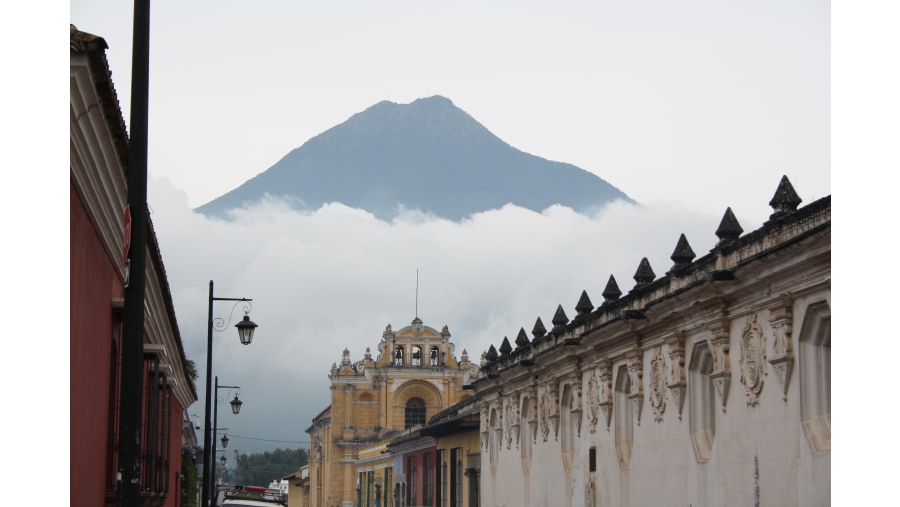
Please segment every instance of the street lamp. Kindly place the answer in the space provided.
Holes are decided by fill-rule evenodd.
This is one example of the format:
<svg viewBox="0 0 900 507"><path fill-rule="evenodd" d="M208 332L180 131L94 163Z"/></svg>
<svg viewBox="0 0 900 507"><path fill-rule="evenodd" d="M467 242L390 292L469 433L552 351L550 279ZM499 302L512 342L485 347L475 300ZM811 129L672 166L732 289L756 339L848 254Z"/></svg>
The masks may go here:
<svg viewBox="0 0 900 507"><path fill-rule="evenodd" d="M214 283L210 279L209 286L208 311L208 340L207 355L204 442L203 477L201 507L210 507L211 484L214 480L211 476L214 471L214 466L212 462L211 418L212 384L212 346L213 330L221 331L228 325L221 319L217 319L214 327L213 312L213 301L236 301L232 311L237 307L237 302L249 302L253 300L245 298L220 298L214 297ZM251 343L255 329L258 325L249 320L248 311L245 308L245 315L242 321L236 325L241 343L247 345Z"/></svg>
<svg viewBox="0 0 900 507"><path fill-rule="evenodd" d="M212 446L213 444L212 455L214 456L216 451L215 442L218 430L224 430L228 428L219 428L217 419L218 411L218 406L225 401L223 400L219 401L218 394L219 389L236 389L239 391L235 395L233 400L229 402L234 415L240 414L240 410L243 403L238 397L238 393L240 392L240 386L220 386L218 383L218 378L216 375L215 380L215 393L216 401L214 409L213 429ZM223 448L227 447L228 439L226 434L221 440ZM216 498L213 490L214 486L210 486L210 498Z"/></svg>

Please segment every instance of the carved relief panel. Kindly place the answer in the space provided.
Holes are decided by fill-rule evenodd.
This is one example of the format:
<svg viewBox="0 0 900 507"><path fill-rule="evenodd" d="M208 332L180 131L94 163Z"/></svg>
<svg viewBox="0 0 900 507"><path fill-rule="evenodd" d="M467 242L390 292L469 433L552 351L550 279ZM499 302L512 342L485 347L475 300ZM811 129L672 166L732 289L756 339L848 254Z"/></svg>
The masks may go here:
<svg viewBox="0 0 900 507"><path fill-rule="evenodd" d="M599 374L596 368L588 372L587 399L587 419L589 428L591 433L595 433L600 411L600 399Z"/></svg>
<svg viewBox="0 0 900 507"><path fill-rule="evenodd" d="M685 365L685 337L681 331L674 333L665 340L668 348L669 362L669 370L667 386L669 392L673 399L679 420L681 419L684 402L684 396L686 388Z"/></svg>
<svg viewBox="0 0 900 507"><path fill-rule="evenodd" d="M765 374L765 341L762 329L757 321L757 317L755 313L749 317L742 334L740 359L741 377L740 381L744 387L747 398L747 405L756 406L759 400L759 395L763 385L763 378Z"/></svg>
<svg viewBox="0 0 900 507"><path fill-rule="evenodd" d="M709 324L711 332L711 336L707 341L713 357L713 370L709 375L712 381L723 412L725 411L730 385L731 374L729 353L730 345L730 325L727 319L723 318L714 321Z"/></svg>
<svg viewBox="0 0 900 507"><path fill-rule="evenodd" d="M783 399L787 400L787 394L794 362L794 357L792 343L792 325L793 321L792 310L792 298L785 297L769 308L769 322L773 332L773 355L768 361L772 366L782 389Z"/></svg>
<svg viewBox="0 0 900 507"><path fill-rule="evenodd" d="M655 422L661 422L665 410L666 388L666 367L665 360L660 346L656 351L651 360L650 366L649 387L649 399Z"/></svg>
<svg viewBox="0 0 900 507"><path fill-rule="evenodd" d="M640 421L643 399L643 364L642 351L639 349L634 349L626 354L628 371L631 387L627 398L631 401L632 407L637 425L640 425Z"/></svg>

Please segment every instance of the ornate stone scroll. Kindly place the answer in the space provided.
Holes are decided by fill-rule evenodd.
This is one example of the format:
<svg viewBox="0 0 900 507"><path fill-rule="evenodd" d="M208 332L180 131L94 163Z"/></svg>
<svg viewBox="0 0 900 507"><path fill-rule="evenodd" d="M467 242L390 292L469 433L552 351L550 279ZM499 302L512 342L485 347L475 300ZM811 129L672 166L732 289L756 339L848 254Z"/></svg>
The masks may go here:
<svg viewBox="0 0 900 507"><path fill-rule="evenodd" d="M572 403L570 408L573 418L577 437L580 437L581 433L582 412L581 379L580 375L570 386L572 394Z"/></svg>
<svg viewBox="0 0 900 507"><path fill-rule="evenodd" d="M649 390L649 399L655 422L661 422L665 410L666 388L666 369L665 358L660 347L656 351L651 360L650 367Z"/></svg>
<svg viewBox="0 0 900 507"><path fill-rule="evenodd" d="M665 339L668 348L669 362L669 370L667 386L669 393L673 399L679 420L681 419L684 402L686 386L685 365L685 338L682 332L677 331Z"/></svg>
<svg viewBox="0 0 900 507"><path fill-rule="evenodd" d="M611 363L605 359L598 364L599 398L599 406L608 432L611 420L613 400L612 402L612 378Z"/></svg>
<svg viewBox="0 0 900 507"><path fill-rule="evenodd" d="M540 399L540 423L543 440L548 441L551 430L556 439L557 433L559 416L557 398L557 388L555 382L553 381L543 387Z"/></svg>
<svg viewBox="0 0 900 507"><path fill-rule="evenodd" d="M707 339L713 358L713 370L709 375L712 381L721 404L722 411L725 412L731 377L729 354L730 344L730 336L729 321L725 318L721 318L710 323L711 337Z"/></svg>
<svg viewBox="0 0 900 507"><path fill-rule="evenodd" d="M511 435L508 436L508 442L514 441L517 448L519 444L521 421L521 417L519 401L520 392L512 394L512 398L509 403L509 412L508 416L509 426L512 430Z"/></svg>
<svg viewBox="0 0 900 507"><path fill-rule="evenodd" d="M600 410L600 398L599 375L596 368L588 372L587 401L587 419L590 432L595 433Z"/></svg>
<svg viewBox="0 0 900 507"><path fill-rule="evenodd" d="M794 360L792 348L792 326L793 322L792 309L792 300L790 296L786 296L769 308L769 322L774 334L773 343L773 356L767 361L772 365L782 389L783 399L786 401Z"/></svg>
<svg viewBox="0 0 900 507"><path fill-rule="evenodd" d="M640 421L643 399L643 387L642 383L643 371L643 355L641 349L633 349L626 354L628 372L631 386L628 398L631 402L635 418L637 425L640 425Z"/></svg>
<svg viewBox="0 0 900 507"><path fill-rule="evenodd" d="M744 387L747 398L747 405L756 406L759 401L759 395L763 386L763 378L765 374L765 341L762 329L757 320L757 315L753 314L749 317L741 337L741 351L740 356L741 382Z"/></svg>
<svg viewBox="0 0 900 507"><path fill-rule="evenodd" d="M490 408L489 404L485 402L480 404L480 419L481 417L480 427L482 438L482 448L487 451L488 445L488 441L490 432L489 419L489 414Z"/></svg>

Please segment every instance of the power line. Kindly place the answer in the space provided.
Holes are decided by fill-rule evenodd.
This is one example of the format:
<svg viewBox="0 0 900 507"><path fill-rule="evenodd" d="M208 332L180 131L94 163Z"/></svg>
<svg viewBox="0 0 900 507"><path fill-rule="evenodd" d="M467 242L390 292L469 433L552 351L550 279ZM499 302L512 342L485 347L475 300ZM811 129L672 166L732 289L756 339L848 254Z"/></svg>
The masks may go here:
<svg viewBox="0 0 900 507"><path fill-rule="evenodd" d="M311 441L299 441L283 440L267 439L251 437L244 436L231 434L229 432L229 438L240 438L249 440L270 442L283 443L311 444Z"/></svg>

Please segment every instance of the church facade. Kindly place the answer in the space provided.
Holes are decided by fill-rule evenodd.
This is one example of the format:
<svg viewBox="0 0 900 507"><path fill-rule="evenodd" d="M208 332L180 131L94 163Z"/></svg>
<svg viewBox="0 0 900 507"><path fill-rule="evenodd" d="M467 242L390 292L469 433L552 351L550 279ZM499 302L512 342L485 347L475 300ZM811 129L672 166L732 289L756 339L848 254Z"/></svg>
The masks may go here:
<svg viewBox="0 0 900 507"><path fill-rule="evenodd" d="M716 233L720 241L709 253L698 260L682 234L671 257L673 264L664 276L657 278L645 257L638 265L634 288L624 296L611 276L599 307L595 307L583 291L571 322L560 305L548 332L538 318L530 339L522 328L514 346L506 339L497 350L491 345L479 378L473 381L480 409L481 461L481 506L777 505L814 506L830 504L830 369L831 247L830 196L798 209L800 199L784 177L770 203L775 212L760 229L745 234L728 208Z"/></svg>
<svg viewBox="0 0 900 507"><path fill-rule="evenodd" d="M471 396L472 392L464 389L479 368L468 360L466 350L457 360L447 325L440 331L425 325L417 316L409 325L395 332L389 324L382 334L376 357L367 347L363 360L352 362L349 350L345 349L340 364L334 364L329 374L331 385L331 404L317 416L307 430L311 440L309 474L309 505L316 507L363 505L394 505L394 498L426 498L430 491L432 499L437 486L433 481L437 454L427 451L434 446L434 439L420 439L412 444L413 433L437 413ZM408 461L402 455L389 450L388 446L399 438L410 442Z"/></svg>

